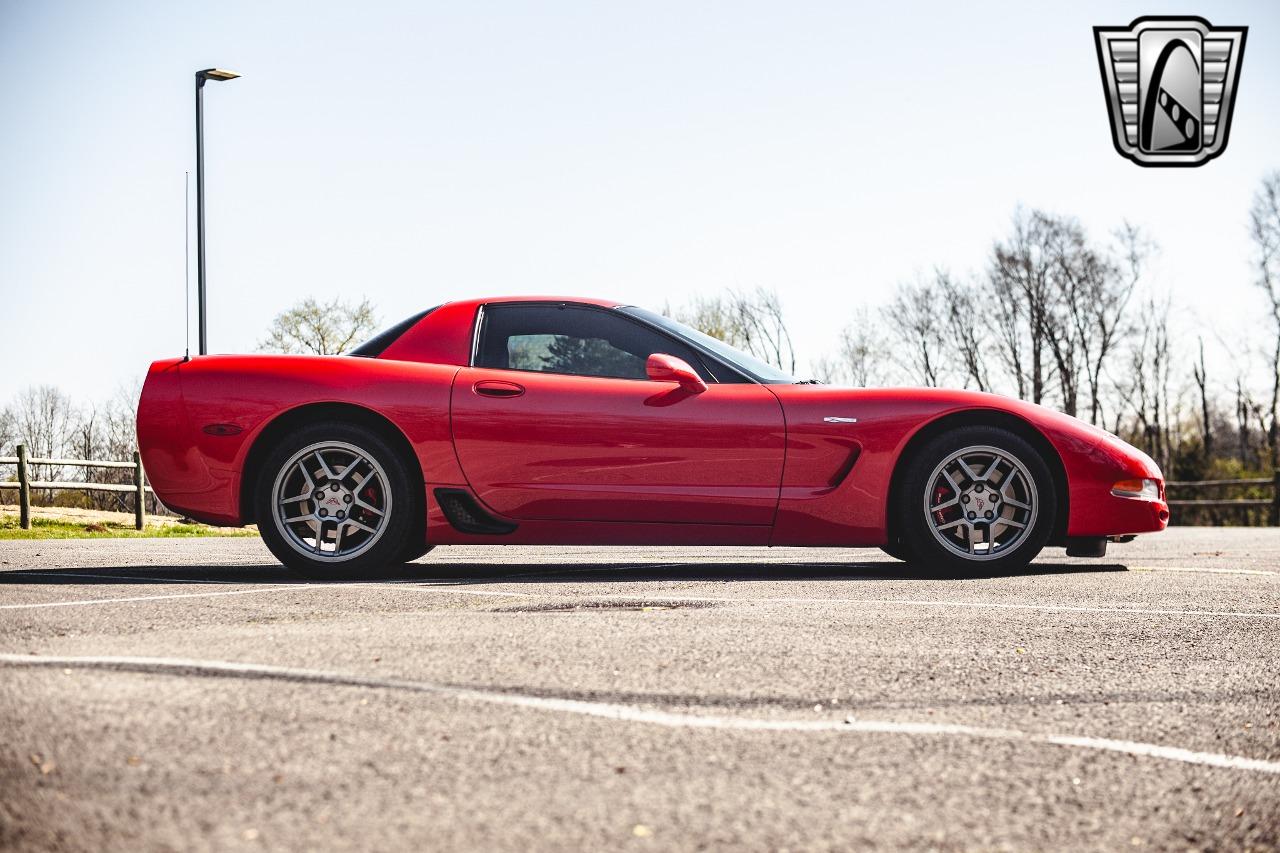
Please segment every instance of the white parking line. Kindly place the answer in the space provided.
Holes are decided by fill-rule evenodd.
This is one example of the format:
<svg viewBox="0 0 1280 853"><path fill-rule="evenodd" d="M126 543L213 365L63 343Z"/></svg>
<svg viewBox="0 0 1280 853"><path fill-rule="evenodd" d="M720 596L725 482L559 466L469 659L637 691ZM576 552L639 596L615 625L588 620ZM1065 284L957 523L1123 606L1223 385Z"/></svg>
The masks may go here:
<svg viewBox="0 0 1280 853"><path fill-rule="evenodd" d="M467 589L456 583L442 584L408 584L406 588L428 592L438 592L440 587L448 587L448 592L463 595L563 598L602 598L659 602L692 602L726 604L743 603L824 604L837 603L987 609L1025 610L1045 612L1069 612L1138 615L1167 615L1172 616L1280 619L1280 613L1262 612L1193 610L1173 608L1145 608L1116 605L1108 606L1067 605L888 598L711 596L616 593L604 592L587 596L544 592L534 593Z"/></svg>
<svg viewBox="0 0 1280 853"><path fill-rule="evenodd" d="M135 602L231 596L312 588L320 585L304 584L293 584L295 585L200 593L172 594L72 600L49 602L0 605L0 610L13 610L94 605Z"/></svg>
<svg viewBox="0 0 1280 853"><path fill-rule="evenodd" d="M1229 574L1280 577L1280 572L1264 570L1200 567L1164 566L1130 566L1128 571L1141 572L1201 573L1218 574Z"/></svg>
<svg viewBox="0 0 1280 853"><path fill-rule="evenodd" d="M634 706L472 689L407 680L375 678L299 668L245 663L175 658L92 656L45 656L0 654L0 664L24 667L74 667L153 674L251 678L313 684L408 691L449 697L459 700L509 706L675 728L798 733L862 733L962 737L1005 740L1104 751L1228 769L1280 774L1280 762L1123 740L1025 732L1020 730L980 727L956 724L847 719L843 722L831 720L774 719L732 716L709 716L646 709Z"/></svg>
<svg viewBox="0 0 1280 853"><path fill-rule="evenodd" d="M62 601L0 605L0 610L13 609L36 609L43 608L182 599L245 595L293 590L303 590L333 588L356 588L389 586L389 583L373 581L369 582L346 582L312 583L302 582L286 585L259 587L203 593L181 593L107 598L68 600ZM99 575L81 575L79 576L113 580L119 580L119 576ZM168 583L168 581L156 578L157 583ZM223 583L211 580L204 583ZM194 583L202 581L183 581Z"/></svg>
<svg viewBox="0 0 1280 853"><path fill-rule="evenodd" d="M471 582L464 580L454 580L431 584L410 580L392 581L336 582L315 583L309 582L202 593L182 593L67 600L50 602L11 604L0 604L0 610L12 610L106 604L244 595L292 590L302 590L332 588L400 587L411 584L415 587L430 586L455 586ZM70 575L59 572L22 572L26 574L52 576L70 576L93 579L136 582L147 581L160 584L175 583L203 583L224 585L227 581L193 579L173 580L161 578L145 578L137 576L100 575L81 573ZM491 593L513 597L529 595L525 593ZM483 595L482 591L470 591L471 595Z"/></svg>
<svg viewBox="0 0 1280 853"><path fill-rule="evenodd" d="M427 592L447 591L453 594L490 597L575 599L604 597L614 599L659 602L691 602L725 604L743 603L760 604L828 604L833 603L977 609L1022 610L1041 612L1064 612L1153 616L1165 616L1280 620L1280 613L1264 612L1131 607L1120 605L1096 606L892 598L703 596L619 593L601 593L587 596L557 593L470 589L475 582L465 577L426 582L409 579L360 582L305 583L203 593L170 594L0 605L0 610L14 610L242 595L304 589L382 587ZM79 577L120 580L120 576L80 574Z"/></svg>

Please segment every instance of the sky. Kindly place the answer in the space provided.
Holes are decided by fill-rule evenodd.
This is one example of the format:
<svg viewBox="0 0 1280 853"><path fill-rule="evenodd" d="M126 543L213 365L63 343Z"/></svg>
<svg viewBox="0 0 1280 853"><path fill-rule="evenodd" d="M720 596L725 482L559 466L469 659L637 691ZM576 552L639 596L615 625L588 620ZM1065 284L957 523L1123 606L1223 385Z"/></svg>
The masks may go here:
<svg viewBox="0 0 1280 853"><path fill-rule="evenodd" d="M372 300L384 325L446 300L485 295L540 293L602 296L658 309L731 288L772 287L782 298L802 365L834 350L840 330L861 306L883 305L898 283L942 264L961 274L980 273L1018 204L1074 215L1100 239L1125 219L1143 227L1162 247L1149 286L1175 300L1175 323L1207 334L1221 370L1264 331L1247 230L1249 203L1263 175L1280 168L1280 3L1216 2L1192 9L1160 2L985 3L721 2L567 3L75 2L0 0L0 340L5 343L0 404L29 385L54 384L81 400L102 399L143 376L149 362L185 350L184 172L194 193L193 71L217 65L245 75L205 89L210 351L253 352L274 315L306 296ZM1139 15L1191 13L1249 30L1228 151L1200 169L1143 169L1113 149L1092 34L1093 25L1126 25Z"/></svg>

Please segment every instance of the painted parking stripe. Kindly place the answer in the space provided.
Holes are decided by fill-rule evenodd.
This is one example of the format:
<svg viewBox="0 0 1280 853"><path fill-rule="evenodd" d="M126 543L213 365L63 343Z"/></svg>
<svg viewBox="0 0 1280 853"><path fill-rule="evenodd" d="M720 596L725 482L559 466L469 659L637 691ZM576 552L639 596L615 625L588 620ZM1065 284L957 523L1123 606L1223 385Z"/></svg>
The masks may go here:
<svg viewBox="0 0 1280 853"><path fill-rule="evenodd" d="M1165 616L1280 620L1280 613L1236 611L1196 610L1169 608L1144 608L1121 606L1099 606L905 599L896 598L696 596L651 594L601 593L615 599L660 602L699 602L723 604L828 604L832 603L977 609L989 609L1152 616ZM426 592L442 592L470 596L524 598L535 597L576 599L590 596L491 590L469 589L475 582L465 578L427 582L404 580L356 582L306 583L202 593L182 593L0 605L0 610L18 610L245 595L307 589L384 587ZM86 576L114 580L116 575Z"/></svg>
<svg viewBox="0 0 1280 853"><path fill-rule="evenodd" d="M1227 574L1280 577L1280 572L1264 570L1203 567L1164 566L1130 566L1127 570L1137 572L1203 573L1214 574Z"/></svg>
<svg viewBox="0 0 1280 853"><path fill-rule="evenodd" d="M73 600L49 602L0 605L0 610L13 610L81 606L152 601L233 596L313 588L311 584L294 584L296 585L236 590L227 590L214 592L155 595Z"/></svg>
<svg viewBox="0 0 1280 853"><path fill-rule="evenodd" d="M282 585L199 593L181 593L66 600L49 602L10 604L0 604L0 610L14 610L110 604L246 595L294 590L337 588L341 589L379 587L392 588L412 583L415 587L430 586L460 586L470 581L453 580L431 584L418 581L382 581L314 583L304 582ZM99 575L83 573L73 576L101 580L132 581L148 581L159 584L176 583L194 583L225 584L225 581L190 579L176 581L160 578L141 578L137 576ZM60 572L22 572L28 574L66 576ZM530 594L510 592L501 594L509 597L524 596ZM481 595L482 591L471 591L475 595Z"/></svg>
<svg viewBox="0 0 1280 853"><path fill-rule="evenodd" d="M1069 605L885 598L809 597L791 597L705 596L619 593L602 592L597 595L584 596L553 593L528 593L469 589L460 584L423 584L407 583L407 588L429 592L441 591L439 587L448 587L447 592L465 595L562 598L568 599L605 597L615 599L660 602L700 602L722 604L748 603L755 604L826 604L835 603L957 608L1019 610L1046 612L1068 612L1109 614L1280 619L1280 613L1264 612L1192 610L1173 608L1142 608L1138 607Z"/></svg>
<svg viewBox="0 0 1280 853"><path fill-rule="evenodd" d="M258 593L268 593L292 590L296 591L329 588L359 588L388 585L378 582L301 583L294 584L200 593L181 593L71 600L47 602L0 605L0 610L33 609L153 601L247 595ZM114 576L95 576L106 579L119 579Z"/></svg>
<svg viewBox="0 0 1280 853"><path fill-rule="evenodd" d="M372 689L385 689L431 694L465 701L517 707L673 728L795 733L857 733L960 737L1004 740L1103 751L1205 766L1280 775L1280 762L1116 739L1025 732L1020 730L941 723L848 719L844 721L759 718L721 715L713 716L646 709L635 706L454 687L427 682L376 678L301 668L223 661L171 658L95 656L47 656L0 654L0 664L20 667L79 668L151 674L241 678Z"/></svg>

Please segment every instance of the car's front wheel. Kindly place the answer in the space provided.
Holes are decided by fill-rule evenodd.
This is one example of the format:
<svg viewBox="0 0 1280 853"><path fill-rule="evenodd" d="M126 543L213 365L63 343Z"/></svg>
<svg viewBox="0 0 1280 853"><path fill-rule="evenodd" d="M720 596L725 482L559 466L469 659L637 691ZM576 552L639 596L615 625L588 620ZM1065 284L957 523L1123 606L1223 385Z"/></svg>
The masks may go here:
<svg viewBox="0 0 1280 853"><path fill-rule="evenodd" d="M1040 453L1025 438L999 427L971 426L948 431L931 440L910 460L899 489L897 510L902 532L900 541L910 562L930 568L1003 572L1023 567L1040 552L1052 534L1057 510L1056 494L1051 473Z"/></svg>
<svg viewBox="0 0 1280 853"><path fill-rule="evenodd" d="M909 560L909 556L906 551L900 540L895 537L879 548L887 555L896 560L903 561Z"/></svg>
<svg viewBox="0 0 1280 853"><path fill-rule="evenodd" d="M286 566L309 577L342 578L365 576L403 562L406 555L416 550L414 536L423 517L421 490L415 487L408 464L379 432L354 424L338 422L314 424L296 431L270 451L261 470L256 491L256 510L259 530L270 551Z"/></svg>

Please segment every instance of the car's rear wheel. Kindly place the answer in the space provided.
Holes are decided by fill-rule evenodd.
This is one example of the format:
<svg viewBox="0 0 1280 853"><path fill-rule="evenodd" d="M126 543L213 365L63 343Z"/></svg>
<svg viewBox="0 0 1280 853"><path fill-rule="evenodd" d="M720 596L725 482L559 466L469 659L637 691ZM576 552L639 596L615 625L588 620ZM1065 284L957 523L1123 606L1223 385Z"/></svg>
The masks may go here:
<svg viewBox="0 0 1280 853"><path fill-rule="evenodd" d="M256 491L256 507L259 530L270 551L286 566L309 577L344 578L366 576L399 564L425 550L418 525L423 517L422 497L406 461L383 436L373 430L348 422L312 424L291 434L268 454L260 473Z"/></svg>
<svg viewBox="0 0 1280 853"><path fill-rule="evenodd" d="M955 429L933 438L909 461L898 494L900 543L910 563L947 570L1002 572L1024 567L1041 551L1051 535L1058 507L1052 474L1039 452L1019 435L999 427L972 426Z"/></svg>

